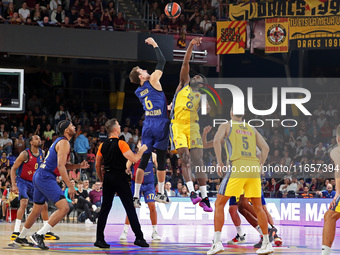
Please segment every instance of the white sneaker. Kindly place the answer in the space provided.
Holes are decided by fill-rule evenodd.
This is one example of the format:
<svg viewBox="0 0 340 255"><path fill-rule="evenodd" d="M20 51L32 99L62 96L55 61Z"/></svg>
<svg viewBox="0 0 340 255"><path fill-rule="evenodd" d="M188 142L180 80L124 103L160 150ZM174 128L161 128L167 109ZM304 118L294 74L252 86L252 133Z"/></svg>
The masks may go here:
<svg viewBox="0 0 340 255"><path fill-rule="evenodd" d="M127 240L127 234L129 234L125 231L123 231L119 238L119 240Z"/></svg>
<svg viewBox="0 0 340 255"><path fill-rule="evenodd" d="M140 199L137 197L133 197L133 203L135 208L141 208L141 206Z"/></svg>
<svg viewBox="0 0 340 255"><path fill-rule="evenodd" d="M264 243L263 241L261 248L256 251L257 254L269 254L274 252L273 248L271 243Z"/></svg>
<svg viewBox="0 0 340 255"><path fill-rule="evenodd" d="M221 242L213 243L210 249L207 253L207 255L218 254L216 253L223 252L224 250L224 248L222 242L220 241Z"/></svg>
<svg viewBox="0 0 340 255"><path fill-rule="evenodd" d="M230 245L235 245L245 243L246 241L246 234L242 235L244 236L239 236L239 234L237 234L236 237L226 243Z"/></svg>
<svg viewBox="0 0 340 255"><path fill-rule="evenodd" d="M93 224L93 223L89 218L85 220L85 224Z"/></svg>
<svg viewBox="0 0 340 255"><path fill-rule="evenodd" d="M97 210L97 206L93 204L92 206L92 210L95 212Z"/></svg>
<svg viewBox="0 0 340 255"><path fill-rule="evenodd" d="M153 231L152 236L152 240L157 241L161 241L161 237L158 235L157 231Z"/></svg>

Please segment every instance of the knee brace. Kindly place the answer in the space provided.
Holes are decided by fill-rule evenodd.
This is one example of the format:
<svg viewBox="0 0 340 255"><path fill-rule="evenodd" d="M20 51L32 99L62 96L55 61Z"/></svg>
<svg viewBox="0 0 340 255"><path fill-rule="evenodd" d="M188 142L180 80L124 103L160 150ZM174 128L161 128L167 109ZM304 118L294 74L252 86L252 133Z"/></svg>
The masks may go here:
<svg viewBox="0 0 340 255"><path fill-rule="evenodd" d="M150 153L145 153L142 155L140 163L138 168L142 169L143 170L147 169L146 168L151 155L151 151Z"/></svg>
<svg viewBox="0 0 340 255"><path fill-rule="evenodd" d="M166 150L162 150L156 149L157 159L158 168L157 170L165 171L166 167Z"/></svg>

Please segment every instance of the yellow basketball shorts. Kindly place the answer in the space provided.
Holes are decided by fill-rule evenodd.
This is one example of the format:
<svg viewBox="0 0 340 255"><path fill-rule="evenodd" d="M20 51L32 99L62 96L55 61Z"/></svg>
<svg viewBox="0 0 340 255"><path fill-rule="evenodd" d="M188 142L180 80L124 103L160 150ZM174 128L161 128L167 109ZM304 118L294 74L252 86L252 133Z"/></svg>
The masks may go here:
<svg viewBox="0 0 340 255"><path fill-rule="evenodd" d="M227 172L221 183L218 193L219 194L230 197L240 197L244 192L244 197L249 198L254 198L261 197L262 192L261 188L261 184L260 171L261 170L260 165L258 161L254 161L236 160L228 167Z"/></svg>
<svg viewBox="0 0 340 255"><path fill-rule="evenodd" d="M197 123L184 123L176 122L170 124L170 132L171 152L175 152L178 148L187 147L190 149L197 148L203 148L202 137L201 139L199 124Z"/></svg>
<svg viewBox="0 0 340 255"><path fill-rule="evenodd" d="M336 201L336 204L334 210L335 212L339 212L340 214L340 196L339 196Z"/></svg>

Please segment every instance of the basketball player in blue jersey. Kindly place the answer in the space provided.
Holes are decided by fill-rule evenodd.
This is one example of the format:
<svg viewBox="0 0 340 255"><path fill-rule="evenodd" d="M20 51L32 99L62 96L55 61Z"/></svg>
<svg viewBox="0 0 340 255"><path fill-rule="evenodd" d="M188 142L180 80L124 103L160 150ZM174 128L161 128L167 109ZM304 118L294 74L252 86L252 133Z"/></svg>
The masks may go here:
<svg viewBox="0 0 340 255"><path fill-rule="evenodd" d="M39 147L41 144L41 138L37 135L33 135L30 139L30 148L28 148L21 153L15 161L11 169L12 192L19 194L20 206L17 212L17 217L15 223L14 231L9 239L14 240L20 233L20 227L22 218L25 211L28 203L28 199L33 200L33 182L32 184L33 175L42 162L44 157L43 152ZM41 214L44 224L47 223L49 218L48 213L48 207L46 203L43 208ZM48 232L45 237L48 236L48 239L55 240L59 240L59 237L55 235L52 232ZM22 245L26 246L30 244L26 243Z"/></svg>
<svg viewBox="0 0 340 255"><path fill-rule="evenodd" d="M143 123L142 136L142 144L147 145L148 149L144 152L138 169L136 175L134 197L134 206L139 208L140 204L139 198L140 190L145 170L149 160L152 151L156 149L158 168L157 167L158 188L158 192L155 198L156 202L169 203L169 199L164 191L164 187L166 172L165 173L166 157L166 152L169 140L169 120L167 110L167 101L160 82L166 61L156 42L150 37L144 41L148 44L153 46L155 51L158 62L154 72L150 75L147 70L143 70L137 66L132 69L129 76L131 82L140 85L135 92L136 95L142 104L145 111L145 119Z"/></svg>
<svg viewBox="0 0 340 255"><path fill-rule="evenodd" d="M151 236L153 241L160 241L161 237L158 235L157 228L157 213L155 205L155 199L154 201L155 193L154 178L153 165L157 170L157 154L153 153L149 160L148 164L144 172L143 182L141 186L141 193L143 194L145 203L148 205L150 213L150 218L152 225L153 231ZM132 162L128 161L126 166L127 170L126 169L127 174L132 174L131 187L132 192L134 192L135 180L135 175L140 163L140 160L133 165L133 170L131 173L131 168ZM126 217L124 229L119 239L122 240L127 240L128 229L130 224L129 223L128 217ZM138 141L137 147L139 151L141 147L141 141Z"/></svg>
<svg viewBox="0 0 340 255"><path fill-rule="evenodd" d="M171 151L174 153L178 153L182 161L182 170L184 178L190 194L191 201L195 204L199 203L205 212L212 212L213 210L210 205L210 202L207 195L207 178L206 174L202 172L203 160L203 146L202 139L200 134L199 119L198 111L200 106L201 95L198 91L199 87L203 87L203 78L199 74L191 78L189 77L190 67L189 62L191 58L193 47L201 43L201 38L194 38L190 43L186 52L181 69L180 76L180 80L172 103L170 131L171 137ZM198 196L194 189L194 185L192 180L191 161L194 166L199 166L199 170L195 172L200 188L202 198ZM207 113L210 109L209 104L207 104Z"/></svg>
<svg viewBox="0 0 340 255"><path fill-rule="evenodd" d="M53 213L46 224L37 232L30 236L30 240L41 249L45 250L49 248L44 243L45 234L50 231L53 227L65 217L69 210L69 205L61 189L57 183L56 178L60 175L69 189L68 193L71 199L73 199L76 192L75 188L71 184L70 180L67 173L67 169L76 169L80 168L84 169L89 167L89 165L85 160L80 164L70 164L69 159L71 148L69 141L76 133L74 125L69 120L64 120L58 123L58 128L59 132L62 136L57 138L54 143L50 147L48 153L43 162L36 171L33 177L34 190L33 199L34 205L32 211L28 217L25 225L19 235L13 243L21 245L25 241L28 231L32 226L42 211L44 204L48 201L53 202L58 209Z"/></svg>

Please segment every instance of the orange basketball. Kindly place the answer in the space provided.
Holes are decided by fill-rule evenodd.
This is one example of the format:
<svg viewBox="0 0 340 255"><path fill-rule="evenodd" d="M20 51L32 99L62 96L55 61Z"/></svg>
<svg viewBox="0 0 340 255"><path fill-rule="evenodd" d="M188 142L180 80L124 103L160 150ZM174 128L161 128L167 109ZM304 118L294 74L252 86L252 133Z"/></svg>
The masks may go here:
<svg viewBox="0 0 340 255"><path fill-rule="evenodd" d="M179 16L181 13L181 7L175 2L171 2L173 3L169 3L165 6L165 10L164 11L166 15L170 18L175 18L179 17Z"/></svg>

